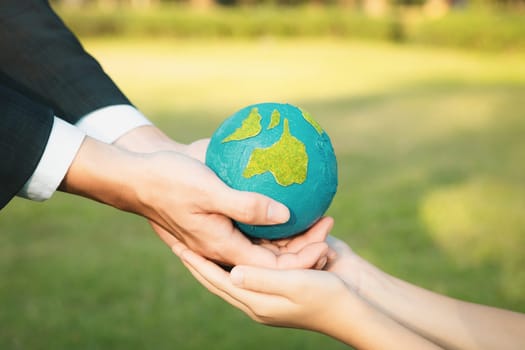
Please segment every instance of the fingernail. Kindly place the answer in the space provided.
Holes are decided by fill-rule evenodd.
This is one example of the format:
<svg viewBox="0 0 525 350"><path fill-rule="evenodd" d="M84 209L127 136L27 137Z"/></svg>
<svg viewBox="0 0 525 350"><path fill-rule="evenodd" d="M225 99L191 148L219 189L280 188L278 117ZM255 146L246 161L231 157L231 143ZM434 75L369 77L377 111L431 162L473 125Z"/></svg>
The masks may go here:
<svg viewBox="0 0 525 350"><path fill-rule="evenodd" d="M233 284L237 286L242 286L244 279L244 272L241 270L243 269L235 268L230 272L230 278Z"/></svg>
<svg viewBox="0 0 525 350"><path fill-rule="evenodd" d="M276 202L270 202L267 212L267 219L272 223L283 223L289 220L290 214L288 208L284 205L280 203Z"/></svg>

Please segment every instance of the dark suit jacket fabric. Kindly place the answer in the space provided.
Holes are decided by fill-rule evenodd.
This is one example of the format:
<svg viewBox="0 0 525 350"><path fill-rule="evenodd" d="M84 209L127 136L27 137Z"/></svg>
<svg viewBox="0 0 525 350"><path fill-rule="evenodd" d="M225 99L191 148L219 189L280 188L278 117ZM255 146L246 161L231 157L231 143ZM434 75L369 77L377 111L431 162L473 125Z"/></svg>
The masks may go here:
<svg viewBox="0 0 525 350"><path fill-rule="evenodd" d="M18 192L32 175L41 157L52 128L54 115L52 110L29 99L14 90L0 84L0 157L1 161L0 172L0 209L4 207Z"/></svg>
<svg viewBox="0 0 525 350"><path fill-rule="evenodd" d="M102 107L119 104L131 104L114 83L105 73L96 60L87 53L79 42L54 12L46 0L0 0L0 160L0 210L20 190L36 168L47 143L52 126L53 114L73 124L86 114Z"/></svg>
<svg viewBox="0 0 525 350"><path fill-rule="evenodd" d="M18 83L18 89L23 90L25 94L52 108L59 117L73 124L88 113L102 107L118 104L131 104L128 100L103 70L99 63L85 51L80 43L54 12L46 0L0 0L0 71Z"/></svg>

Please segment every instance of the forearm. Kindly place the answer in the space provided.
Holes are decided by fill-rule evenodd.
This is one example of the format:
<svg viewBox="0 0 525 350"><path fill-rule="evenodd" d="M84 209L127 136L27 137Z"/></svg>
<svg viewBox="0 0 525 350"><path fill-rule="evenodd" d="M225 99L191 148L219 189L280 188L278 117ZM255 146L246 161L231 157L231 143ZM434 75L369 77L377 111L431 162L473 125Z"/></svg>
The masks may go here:
<svg viewBox="0 0 525 350"><path fill-rule="evenodd" d="M525 316L514 312L461 301L432 292L391 276L373 267L364 267L370 270L360 282L360 293L364 298L394 319L421 335L446 348L453 349L523 349L525 345L525 337L522 333L525 329Z"/></svg>
<svg viewBox="0 0 525 350"><path fill-rule="evenodd" d="M408 349L440 349L440 347L399 324L385 315L362 299L350 293L349 296L345 302L337 305L336 315L329 322L325 322L320 331L360 350L389 349L399 349L403 350Z"/></svg>

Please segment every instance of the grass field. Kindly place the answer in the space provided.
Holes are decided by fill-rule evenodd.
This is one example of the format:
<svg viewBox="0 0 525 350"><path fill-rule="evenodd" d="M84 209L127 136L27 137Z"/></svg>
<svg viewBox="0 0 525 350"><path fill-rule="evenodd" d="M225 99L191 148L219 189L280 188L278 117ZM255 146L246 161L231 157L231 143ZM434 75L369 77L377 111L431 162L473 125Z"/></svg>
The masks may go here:
<svg viewBox="0 0 525 350"><path fill-rule="evenodd" d="M308 110L330 134L339 160L340 187L329 213L337 219L333 234L347 241L353 249L388 272L422 286L454 297L525 312L525 68L523 55L515 53L505 55L333 40L266 40L254 41L86 40L86 45L140 109L176 140L187 141L210 136L222 119L249 103L268 101L292 102ZM0 349L344 349L342 344L319 334L260 326L201 288L148 228L143 219L60 193L43 205L15 198L0 214Z"/></svg>

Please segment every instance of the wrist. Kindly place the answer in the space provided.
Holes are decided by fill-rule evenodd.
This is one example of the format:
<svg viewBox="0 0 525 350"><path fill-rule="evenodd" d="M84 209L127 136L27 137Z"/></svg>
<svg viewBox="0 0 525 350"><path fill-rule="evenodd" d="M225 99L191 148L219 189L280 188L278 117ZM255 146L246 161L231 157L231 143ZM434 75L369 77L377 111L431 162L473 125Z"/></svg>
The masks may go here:
<svg viewBox="0 0 525 350"><path fill-rule="evenodd" d="M348 266L352 266L352 269L348 269L348 273L353 275L346 279L351 279L350 287L356 294L370 301L370 300L375 298L377 293L392 289L395 281L392 277L381 270L364 259L357 255L353 255L351 259L347 264Z"/></svg>
<svg viewBox="0 0 525 350"><path fill-rule="evenodd" d="M138 195L134 181L139 175L137 171L141 157L108 144L86 137L60 185L59 190L92 199L126 211L137 212Z"/></svg>
<svg viewBox="0 0 525 350"><path fill-rule="evenodd" d="M366 331L370 321L373 316L371 306L367 304L364 300L356 295L351 289L347 289L347 292L339 298L330 302L332 309L327 315L326 319L319 322L316 331L328 335L348 344L355 345L359 342L360 335L362 331Z"/></svg>
<svg viewBox="0 0 525 350"><path fill-rule="evenodd" d="M394 349L441 349L438 346L399 323L372 305L366 300L360 297L349 290L348 296L344 302L337 303L336 317L331 320L331 325L327 322L325 327L321 328L320 331L356 348L363 349L381 349L385 348ZM392 343L392 339L397 340Z"/></svg>
<svg viewBox="0 0 525 350"><path fill-rule="evenodd" d="M175 142L159 129L152 125L148 125L144 126L141 126L131 130L116 140L113 145L125 150L140 153L152 153L160 151L166 151L185 152L186 148L186 145Z"/></svg>

